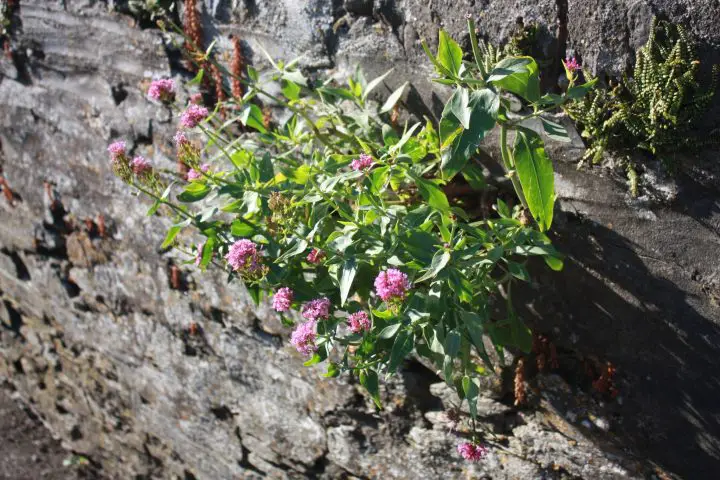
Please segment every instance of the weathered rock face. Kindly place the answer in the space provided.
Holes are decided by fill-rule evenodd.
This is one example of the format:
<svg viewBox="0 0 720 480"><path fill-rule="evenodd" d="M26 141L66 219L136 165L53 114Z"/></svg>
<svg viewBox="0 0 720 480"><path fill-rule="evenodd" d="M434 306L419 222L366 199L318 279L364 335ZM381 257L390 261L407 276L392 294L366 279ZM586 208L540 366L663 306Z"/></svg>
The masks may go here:
<svg viewBox="0 0 720 480"><path fill-rule="evenodd" d="M452 452L456 441L442 412L454 402L436 375L413 362L383 392L387 409L378 415L350 380L324 380L286 345L288 332L266 309L255 310L242 287L180 265L181 259L158 251L164 230L161 219L145 217L147 206L111 175L104 147L114 138L125 137L131 150L171 169L172 114L144 100L143 85L153 76L177 74L174 54L157 31L137 29L130 17L109 12L107 2L22 1L14 60L0 59L0 165L16 197L12 205L0 199L0 376L13 384L73 450L88 454L110 477L181 478L325 477L398 478L456 478L464 475L494 478L634 478L648 474L652 462L693 479L718 469L720 453L717 360L720 351L719 176L712 167L716 152L698 160L665 191L657 180L645 203L627 202L624 186L611 177L578 172L570 165L580 150L554 147L562 209L557 226L557 244L569 257L563 274L540 273L524 315L560 347L562 375L539 376L538 412L519 412L506 405L502 380L482 403L483 421L511 454L499 449L482 465L467 467ZM429 67L416 40L435 37L440 26L463 40L466 12L478 15L482 31L495 41L508 37L517 16L545 25L542 48L557 60L572 47L594 68L617 72L629 62L654 11L687 23L709 48L719 42L720 9L715 0L581 2L501 0L337 0L205 0L206 35L238 34L246 40L260 40L271 53L290 58L301 53L308 68L346 71L361 63L369 78L395 66L387 91L408 78L415 84L408 102L436 111L442 95L428 81ZM580 365L597 361L616 364L622 401L600 404L587 387L588 379L574 377ZM84 224L103 215L106 235ZM175 266L182 272L179 285L169 280Z"/></svg>

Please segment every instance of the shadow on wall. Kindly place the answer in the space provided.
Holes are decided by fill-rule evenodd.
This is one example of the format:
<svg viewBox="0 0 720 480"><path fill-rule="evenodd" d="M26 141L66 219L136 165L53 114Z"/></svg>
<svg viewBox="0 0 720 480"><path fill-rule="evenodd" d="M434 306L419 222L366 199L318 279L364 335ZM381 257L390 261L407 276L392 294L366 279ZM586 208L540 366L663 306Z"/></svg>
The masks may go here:
<svg viewBox="0 0 720 480"><path fill-rule="evenodd" d="M561 346L611 362L617 367L622 401L618 417L611 428L619 446L687 478L709 478L710 472L720 471L720 338L720 328L712 319L720 319L720 311L710 298L702 297L704 290L698 287L698 294L647 268L653 262L665 263L676 269L672 259L655 258L636 253L643 249L613 230L577 215L570 214L555 241L556 247L568 256L563 273L555 274L546 270L535 277L543 289L531 292L530 307L522 314L535 329L557 339Z"/></svg>

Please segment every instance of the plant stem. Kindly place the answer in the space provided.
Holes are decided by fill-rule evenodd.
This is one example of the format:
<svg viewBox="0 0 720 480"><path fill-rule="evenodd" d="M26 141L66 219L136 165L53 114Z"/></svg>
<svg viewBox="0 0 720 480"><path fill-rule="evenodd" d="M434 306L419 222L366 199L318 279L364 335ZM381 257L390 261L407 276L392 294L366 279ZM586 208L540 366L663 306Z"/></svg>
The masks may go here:
<svg viewBox="0 0 720 480"><path fill-rule="evenodd" d="M516 172L511 152L509 150L507 143L507 125L501 125L500 140L500 146L503 163L513 185L515 192L524 208L529 211L529 208Z"/></svg>

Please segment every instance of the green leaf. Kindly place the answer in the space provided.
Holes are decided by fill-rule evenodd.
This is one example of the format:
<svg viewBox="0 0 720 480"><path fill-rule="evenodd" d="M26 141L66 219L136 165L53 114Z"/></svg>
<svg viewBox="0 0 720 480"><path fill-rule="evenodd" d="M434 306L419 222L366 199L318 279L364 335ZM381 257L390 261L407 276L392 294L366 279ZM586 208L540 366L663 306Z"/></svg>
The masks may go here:
<svg viewBox="0 0 720 480"><path fill-rule="evenodd" d="M275 263L280 263L292 257L302 253L306 250L308 246L308 242L304 239L299 239L293 244L294 245L278 258L275 261Z"/></svg>
<svg viewBox="0 0 720 480"><path fill-rule="evenodd" d="M191 182L177 197L178 200L185 203L190 203L199 201L206 197L211 190L208 186L203 183L199 182Z"/></svg>
<svg viewBox="0 0 720 480"><path fill-rule="evenodd" d="M471 111L470 122L470 128L464 130L454 139L451 154L444 157L441 166L445 178L451 178L463 169L468 160L476 151L480 143L487 133L495 126L499 105L499 96L488 88L473 92L470 96L469 105Z"/></svg>
<svg viewBox="0 0 720 480"><path fill-rule="evenodd" d="M440 187L439 187L434 183L416 175L410 174L412 179L414 180L422 197L427 201L430 206L440 211L448 211L450 208L448 200L445 194Z"/></svg>
<svg viewBox="0 0 720 480"><path fill-rule="evenodd" d="M466 88L458 87L445 105L441 118L446 118L451 115L466 129L470 128L470 122L471 110L469 106L469 92Z"/></svg>
<svg viewBox="0 0 720 480"><path fill-rule="evenodd" d="M527 270L524 265L514 262L509 261L508 264L510 273L515 277L521 280L528 282L530 281L530 276Z"/></svg>
<svg viewBox="0 0 720 480"><path fill-rule="evenodd" d="M378 338L381 339L389 339L395 336L402 325L400 322L396 324L390 325L386 327L379 333Z"/></svg>
<svg viewBox="0 0 720 480"><path fill-rule="evenodd" d="M469 376L464 376L462 380L463 391L465 397L468 402L468 405L472 419L477 417L477 399L479 392L479 388L475 380L470 378Z"/></svg>
<svg viewBox="0 0 720 480"><path fill-rule="evenodd" d="M217 239L214 237L210 237L204 242L201 255L201 259L200 266L203 268L207 266L211 261L214 255L215 247L217 243Z"/></svg>
<svg viewBox="0 0 720 480"><path fill-rule="evenodd" d="M285 97L291 100L297 100L299 97L301 91L301 87L295 83L288 80L284 80L283 83L282 92Z"/></svg>
<svg viewBox="0 0 720 480"><path fill-rule="evenodd" d="M447 384L451 386L453 382L452 379L453 368L454 366L453 357L449 356L450 355L445 355L443 361L443 375Z"/></svg>
<svg viewBox="0 0 720 480"><path fill-rule="evenodd" d="M486 351L483 339L483 324L481 316L474 312L460 311L460 317L478 354L483 360L490 370L494 369L493 365Z"/></svg>
<svg viewBox="0 0 720 480"><path fill-rule="evenodd" d="M446 355L447 355L453 358L457 357L460 350L461 342L461 335L457 330L453 329L448 332L445 339L444 348Z"/></svg>
<svg viewBox="0 0 720 480"><path fill-rule="evenodd" d="M507 57L498 63L490 73L488 81L495 84L497 86L520 96L532 103L537 102L540 98L540 91L538 67L534 59L530 57Z"/></svg>
<svg viewBox="0 0 720 480"><path fill-rule="evenodd" d="M397 335L391 351L390 358L387 368L388 373L393 373L405 357L411 353L414 347L414 335L410 332L403 330Z"/></svg>
<svg viewBox="0 0 720 480"><path fill-rule="evenodd" d="M531 213L537 222L541 232L549 229L552 223L555 197L553 167L551 160L546 156L542 140L539 135L532 131L524 129L518 129L513 154L516 171Z"/></svg>
<svg viewBox="0 0 720 480"><path fill-rule="evenodd" d="M379 389L378 378L377 373L373 370L367 369L369 370L363 370L360 372L359 379L362 386L367 390L374 402L378 409L382 408L379 395Z"/></svg>
<svg viewBox="0 0 720 480"><path fill-rule="evenodd" d="M405 88L409 83L406 82L402 85L391 94L383 105L380 110L381 113L385 113L391 110L399 100L402 95Z"/></svg>
<svg viewBox="0 0 720 480"><path fill-rule="evenodd" d="M235 220L231 225L231 232L233 236L246 238L251 237L255 234L255 227L242 220Z"/></svg>
<svg viewBox="0 0 720 480"><path fill-rule="evenodd" d="M341 306L344 306L348 296L357 271L357 263L354 256L350 256L343 264L340 279Z"/></svg>
<svg viewBox="0 0 720 480"><path fill-rule="evenodd" d="M481 190L486 189L487 185L483 171L480 167L474 164L466 164L464 168L461 171L463 177L473 189L477 190Z"/></svg>
<svg viewBox="0 0 720 480"><path fill-rule="evenodd" d="M414 283L417 283L436 277L439 272L447 265L451 258L451 254L446 251L438 251L434 256L432 262L430 266L425 273L421 277L414 281Z"/></svg>
<svg viewBox="0 0 720 480"><path fill-rule="evenodd" d="M439 30L439 41L437 58L437 62L448 70L455 76L457 76L460 70L462 63L463 52L461 48L444 30Z"/></svg>
<svg viewBox="0 0 720 480"><path fill-rule="evenodd" d="M556 271L560 271L564 268L564 263L562 259L557 257L551 256L547 256L543 258L545 262L552 270Z"/></svg>
<svg viewBox="0 0 720 480"><path fill-rule="evenodd" d="M566 97L572 99L579 99L586 95L588 92L594 88L599 78L595 78L582 85L571 87L567 90Z"/></svg>
<svg viewBox="0 0 720 480"><path fill-rule="evenodd" d="M148 210L146 214L148 216L153 216L157 211L161 205L161 202L156 200L153 204Z"/></svg>
<svg viewBox="0 0 720 480"><path fill-rule="evenodd" d="M321 356L316 352L313 355L310 359L303 363L303 365L308 367L319 363L323 360Z"/></svg>
<svg viewBox="0 0 720 480"><path fill-rule="evenodd" d="M545 133L548 137L556 141L567 143L570 142L570 137L569 139L568 133L564 126L541 117L540 119Z"/></svg>
<svg viewBox="0 0 720 480"><path fill-rule="evenodd" d="M339 376L341 372L339 366L334 362L329 362L327 367L327 371L325 374L321 375L326 378L331 378Z"/></svg>
<svg viewBox="0 0 720 480"><path fill-rule="evenodd" d="M177 224L170 227L162 244L160 248L164 249L170 246L173 242L176 237L180 232L186 225L184 222L181 224Z"/></svg>
<svg viewBox="0 0 720 480"><path fill-rule="evenodd" d="M264 126L263 119L263 114L260 108L255 104L245 104L238 118L244 126L248 126L262 133L268 133Z"/></svg>
<svg viewBox="0 0 720 480"><path fill-rule="evenodd" d="M389 71L378 77L369 82L366 87L362 95L362 100L365 101L370 93L394 70L390 69Z"/></svg>
<svg viewBox="0 0 720 480"><path fill-rule="evenodd" d="M204 73L204 69L200 69L194 78L188 82L188 85L200 85L203 79Z"/></svg>

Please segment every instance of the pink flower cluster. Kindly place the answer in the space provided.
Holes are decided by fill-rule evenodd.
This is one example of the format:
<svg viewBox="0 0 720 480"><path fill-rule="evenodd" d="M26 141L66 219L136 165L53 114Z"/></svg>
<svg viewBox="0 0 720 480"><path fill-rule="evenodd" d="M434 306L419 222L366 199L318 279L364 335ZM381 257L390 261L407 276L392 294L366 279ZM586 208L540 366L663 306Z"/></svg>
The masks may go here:
<svg viewBox="0 0 720 480"><path fill-rule="evenodd" d="M204 107L194 104L190 104L186 110L182 113L180 122L183 127L188 128L193 128L199 124L203 120L208 117L209 113L208 109Z"/></svg>
<svg viewBox="0 0 720 480"><path fill-rule="evenodd" d="M362 311L351 314L348 318L348 326L350 330L354 333L359 333L362 331L369 331L371 328L371 321L367 313Z"/></svg>
<svg viewBox="0 0 720 480"><path fill-rule="evenodd" d="M475 444L470 442L462 442L457 446L457 450L460 455L466 460L476 462L482 459L487 455L488 451L487 447L479 444Z"/></svg>
<svg viewBox="0 0 720 480"><path fill-rule="evenodd" d="M373 160L371 156L364 153L360 154L359 158L352 161L350 165L351 168L356 171L363 170L369 170L374 164Z"/></svg>
<svg viewBox="0 0 720 480"><path fill-rule="evenodd" d="M321 298L315 299L305 304L302 310L302 316L308 320L315 321L322 319L328 319L330 315L330 309L331 305L330 301L326 296Z"/></svg>
<svg viewBox="0 0 720 480"><path fill-rule="evenodd" d="M151 163L141 156L137 156L131 161L130 165L133 171L136 176L140 176L152 170Z"/></svg>
<svg viewBox="0 0 720 480"><path fill-rule="evenodd" d="M282 287L275 293L273 297L272 304L273 308L278 312L284 312L289 310L293 301L294 297L294 293L291 288L286 287Z"/></svg>
<svg viewBox="0 0 720 480"><path fill-rule="evenodd" d="M201 173L194 169L190 169L188 173L187 172L187 177L188 181L192 181L200 179L203 177L202 173ZM210 168L209 164L204 164L199 168L203 172L208 172Z"/></svg>
<svg viewBox="0 0 720 480"><path fill-rule="evenodd" d="M317 350L315 343L317 337L316 328L317 325L315 320L310 320L299 325L292 333L290 343L302 354L308 356Z"/></svg>
<svg viewBox="0 0 720 480"><path fill-rule="evenodd" d="M256 272L260 267L260 257L257 246L254 242L246 239L242 239L232 244L225 258L230 266L236 271L252 273Z"/></svg>
<svg viewBox="0 0 720 480"><path fill-rule="evenodd" d="M325 254L323 251L316 248L313 248L309 254L307 256L307 261L312 264L318 264L322 261L325 256Z"/></svg>
<svg viewBox="0 0 720 480"><path fill-rule="evenodd" d="M153 100L164 102L172 102L175 97L175 82L171 79L157 79L152 82L148 91L148 97Z"/></svg>
<svg viewBox="0 0 720 480"><path fill-rule="evenodd" d="M176 146L178 148L184 147L190 143L184 132L180 131L179 131L174 135L173 139Z"/></svg>
<svg viewBox="0 0 720 480"><path fill-rule="evenodd" d="M107 150L110 154L112 161L117 161L122 159L126 154L126 143L123 141L115 141L108 146Z"/></svg>
<svg viewBox="0 0 720 480"><path fill-rule="evenodd" d="M397 299L401 300L404 299L407 292L410 288L410 284L407 275L394 267L379 273L374 282L375 289L376 293L383 301L387 301Z"/></svg>
<svg viewBox="0 0 720 480"><path fill-rule="evenodd" d="M569 57L564 61L565 67L566 67L568 71L573 72L579 71L581 69L581 65L580 65L575 57Z"/></svg>
<svg viewBox="0 0 720 480"><path fill-rule="evenodd" d="M189 103L192 104L201 105L203 101L203 97L202 93L195 93L191 95L189 99Z"/></svg>

